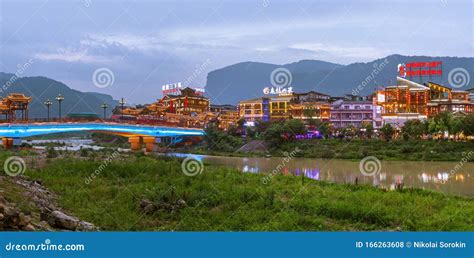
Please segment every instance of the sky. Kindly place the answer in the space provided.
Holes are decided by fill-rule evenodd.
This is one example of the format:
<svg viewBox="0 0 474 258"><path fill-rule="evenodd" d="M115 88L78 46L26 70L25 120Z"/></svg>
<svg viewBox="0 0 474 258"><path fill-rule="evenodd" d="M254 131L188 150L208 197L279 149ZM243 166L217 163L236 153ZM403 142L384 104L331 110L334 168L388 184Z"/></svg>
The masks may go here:
<svg viewBox="0 0 474 258"><path fill-rule="evenodd" d="M106 93L117 99L126 96L130 103L149 103L160 97L163 84L186 81L191 87L205 87L207 72L240 62L251 61L280 64L295 62L305 59L322 60L342 64L371 61L392 54L473 57L473 46L474 2L470 0L392 1L307 1L246 0L236 1L104 1L92 0L70 1L46 0L28 1L10 1L0 0L0 71L14 73L26 63L32 64L23 72L22 76L45 76L62 82L74 89ZM98 71L107 71L106 76L98 77Z"/></svg>

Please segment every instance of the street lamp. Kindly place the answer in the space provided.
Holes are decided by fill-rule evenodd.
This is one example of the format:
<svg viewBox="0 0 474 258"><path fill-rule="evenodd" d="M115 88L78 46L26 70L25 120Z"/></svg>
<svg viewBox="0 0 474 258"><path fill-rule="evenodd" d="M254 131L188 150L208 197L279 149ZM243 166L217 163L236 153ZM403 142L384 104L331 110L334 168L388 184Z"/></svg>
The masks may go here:
<svg viewBox="0 0 474 258"><path fill-rule="evenodd" d="M106 117L106 109L108 108L108 104L104 102L101 106L103 108L104 112L103 117L105 118L103 118L105 121Z"/></svg>
<svg viewBox="0 0 474 258"><path fill-rule="evenodd" d="M123 121L124 110L124 106L126 103L125 99L122 97L119 102L119 103L121 106L121 118Z"/></svg>
<svg viewBox="0 0 474 258"><path fill-rule="evenodd" d="M61 103L64 99L64 98L60 93L55 99L58 101L59 105L59 118L60 122L62 121L61 112Z"/></svg>
<svg viewBox="0 0 474 258"><path fill-rule="evenodd" d="M51 99L47 99L43 104L47 106L47 122L49 122L50 118L50 107L53 103L49 100Z"/></svg>

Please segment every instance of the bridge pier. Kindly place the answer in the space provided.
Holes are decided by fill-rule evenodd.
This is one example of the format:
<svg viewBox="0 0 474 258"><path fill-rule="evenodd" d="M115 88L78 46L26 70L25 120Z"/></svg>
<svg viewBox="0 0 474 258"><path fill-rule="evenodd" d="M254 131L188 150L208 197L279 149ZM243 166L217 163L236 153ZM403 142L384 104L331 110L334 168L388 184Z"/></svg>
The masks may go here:
<svg viewBox="0 0 474 258"><path fill-rule="evenodd" d="M154 149L155 144L156 140L156 138L152 136L144 136L143 139L144 144L145 142L145 147L147 152L152 152Z"/></svg>
<svg viewBox="0 0 474 258"><path fill-rule="evenodd" d="M155 149L154 148L156 142L156 138L152 136L132 136L128 138L128 141L131 145L131 150L135 151L143 149L142 148L142 143L144 144L147 152L151 152Z"/></svg>
<svg viewBox="0 0 474 258"><path fill-rule="evenodd" d="M135 151L140 150L141 150L141 137L137 136L133 136L128 138L128 141L131 145L131 150Z"/></svg>
<svg viewBox="0 0 474 258"><path fill-rule="evenodd" d="M14 141L14 139L12 138L7 137L3 137L2 140L3 145L4 149L11 149L13 145Z"/></svg>

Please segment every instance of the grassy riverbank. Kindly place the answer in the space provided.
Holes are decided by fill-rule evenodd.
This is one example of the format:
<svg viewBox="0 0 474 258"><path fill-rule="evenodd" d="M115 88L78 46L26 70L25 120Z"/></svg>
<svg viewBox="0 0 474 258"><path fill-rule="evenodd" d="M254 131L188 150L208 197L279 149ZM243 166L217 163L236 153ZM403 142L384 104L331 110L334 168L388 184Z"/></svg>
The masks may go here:
<svg viewBox="0 0 474 258"><path fill-rule="evenodd" d="M179 151L200 154L243 157L244 156L264 156L268 154L275 156L284 156L284 153L290 153L297 148L300 150L296 155L297 157L314 158L345 159L359 160L367 156L375 156L381 160L412 161L458 161L466 157L468 153L474 151L474 142L435 141L427 140L405 140L387 141L376 139L361 140L357 139L350 140L328 139L320 139L316 140L308 140L292 141L284 143L279 146L268 146L268 152L228 152L207 150L204 146L199 146L192 148L177 150ZM474 159L469 160L474 162Z"/></svg>
<svg viewBox="0 0 474 258"><path fill-rule="evenodd" d="M290 176L277 175L267 184L262 183L263 175L253 174L243 174L233 169L205 165L203 173L192 177L182 174L180 161L176 159L123 155L108 161L97 156L95 160L55 159L50 161L41 168L27 168L26 175L31 178L40 179L45 186L59 195L59 204L65 209L82 219L89 221L105 230L142 230L211 231L220 230L229 231L251 230L278 231L395 230L474 231L474 199L450 196L428 191L408 189L388 192L370 186L352 185L338 185ZM92 179L95 170L96 177Z"/></svg>

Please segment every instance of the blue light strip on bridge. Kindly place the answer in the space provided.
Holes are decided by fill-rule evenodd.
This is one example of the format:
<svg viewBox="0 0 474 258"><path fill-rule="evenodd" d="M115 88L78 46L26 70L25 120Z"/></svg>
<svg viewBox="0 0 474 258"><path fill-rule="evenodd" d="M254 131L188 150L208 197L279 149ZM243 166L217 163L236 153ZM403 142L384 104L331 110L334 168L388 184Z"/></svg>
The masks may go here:
<svg viewBox="0 0 474 258"><path fill-rule="evenodd" d="M94 123L66 123L62 124L22 124L0 125L0 137L7 137L18 138L41 135L56 133L88 131L99 131L130 134L135 135L142 135L159 137L174 136L200 136L204 135L203 130L199 129L180 128L159 126L137 125L110 124L104 123L105 124Z"/></svg>

